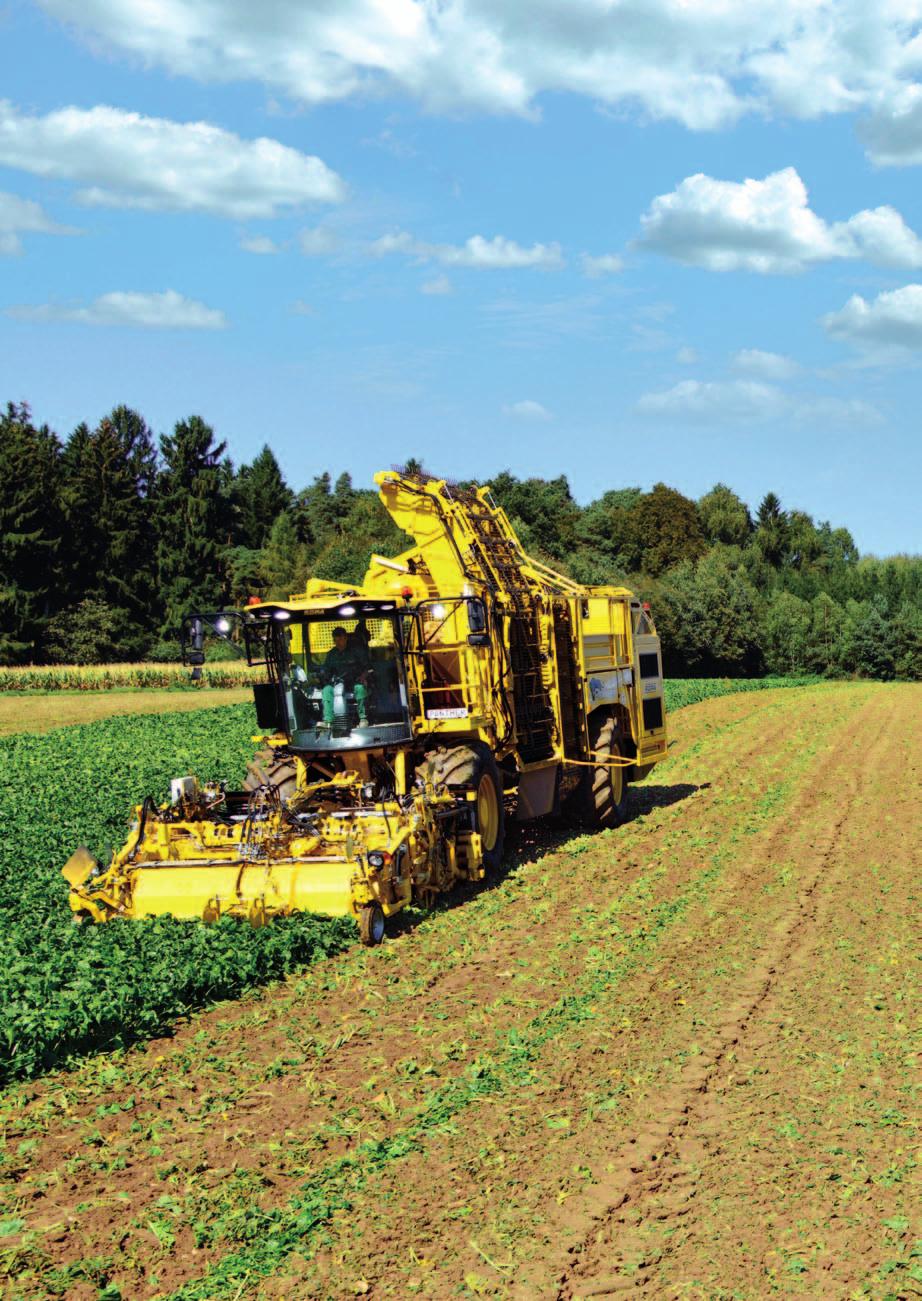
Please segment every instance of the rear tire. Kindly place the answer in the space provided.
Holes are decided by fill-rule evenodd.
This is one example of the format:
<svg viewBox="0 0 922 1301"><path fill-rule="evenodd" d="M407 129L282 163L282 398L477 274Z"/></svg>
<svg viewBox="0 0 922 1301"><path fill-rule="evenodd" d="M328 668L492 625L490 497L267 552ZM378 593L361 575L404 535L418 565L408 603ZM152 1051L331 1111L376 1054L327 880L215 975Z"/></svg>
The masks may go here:
<svg viewBox="0 0 922 1301"><path fill-rule="evenodd" d="M587 828L600 829L617 827L625 821L628 809L628 767L609 766L610 762L625 758L623 736L614 717L606 715L597 721L590 719L590 747L597 762L592 768L587 768L575 801L580 823Z"/></svg>
<svg viewBox="0 0 922 1301"><path fill-rule="evenodd" d="M294 794L297 787L297 771L294 759L269 747L257 752L247 766L247 772L243 784L243 790L252 791L263 785L272 785L278 788L280 799L285 804Z"/></svg>
<svg viewBox="0 0 922 1301"><path fill-rule="evenodd" d="M475 743L436 750L427 755L421 766L422 773L434 786L443 785L452 790L476 791L476 809L478 828L482 843L483 865L489 871L499 867L503 860L505 837L505 813L502 779L493 754L485 744Z"/></svg>

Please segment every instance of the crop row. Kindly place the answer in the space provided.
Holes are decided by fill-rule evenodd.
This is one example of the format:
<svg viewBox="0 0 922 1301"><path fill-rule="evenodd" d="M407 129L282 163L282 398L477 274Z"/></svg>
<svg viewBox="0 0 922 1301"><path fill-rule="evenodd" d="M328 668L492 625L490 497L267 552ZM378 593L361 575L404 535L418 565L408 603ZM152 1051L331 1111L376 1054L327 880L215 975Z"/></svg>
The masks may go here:
<svg viewBox="0 0 922 1301"><path fill-rule="evenodd" d="M77 928L73 925L60 869L75 847L84 843L100 859L125 839L130 811L147 793L162 800L174 775L190 772L239 784L252 750L253 710L246 704L184 713L115 718L39 736L20 734L0 742L0 939L0 1081L31 1076L85 1052L116 1047L163 1032L180 1017L215 1000L234 996L354 942L353 922L298 915L259 930L228 920L211 927L164 918ZM744 685L703 681L668 683L667 700L671 708ZM766 679L745 688L791 683Z"/></svg>
<svg viewBox="0 0 922 1301"><path fill-rule="evenodd" d="M189 669L177 663L126 663L106 665L59 665L16 667L0 667L0 693L45 693L59 691L95 691L134 688L182 688L189 689L246 687L264 670L251 668L241 661L205 664L199 684L191 683Z"/></svg>
<svg viewBox="0 0 922 1301"><path fill-rule="evenodd" d="M737 678L712 678L678 679L666 681L665 688L667 710L675 710L711 698L734 693L803 686L819 683L822 679L816 676L767 676L760 678L743 679Z"/></svg>

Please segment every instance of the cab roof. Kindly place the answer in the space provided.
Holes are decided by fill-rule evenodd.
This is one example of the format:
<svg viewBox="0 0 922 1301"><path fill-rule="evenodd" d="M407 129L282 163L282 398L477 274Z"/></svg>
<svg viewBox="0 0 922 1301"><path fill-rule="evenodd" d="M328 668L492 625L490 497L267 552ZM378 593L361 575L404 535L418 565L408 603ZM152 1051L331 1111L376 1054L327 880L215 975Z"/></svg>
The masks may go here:
<svg viewBox="0 0 922 1301"><path fill-rule="evenodd" d="M392 598L370 598L353 594L338 593L334 595L315 596L283 601L269 601L255 602L245 607L245 613L255 619L275 617L281 612L286 613L290 619L299 616L319 616L328 615L341 618L357 617L363 614L381 614L401 608L400 600Z"/></svg>

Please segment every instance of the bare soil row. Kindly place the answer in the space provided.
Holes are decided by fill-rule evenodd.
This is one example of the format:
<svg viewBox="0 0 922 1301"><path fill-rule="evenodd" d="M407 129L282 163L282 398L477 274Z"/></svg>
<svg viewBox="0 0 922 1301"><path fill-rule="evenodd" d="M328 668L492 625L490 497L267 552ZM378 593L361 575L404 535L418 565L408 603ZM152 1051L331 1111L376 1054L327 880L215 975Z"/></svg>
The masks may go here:
<svg viewBox="0 0 922 1301"><path fill-rule="evenodd" d="M905 1097L909 1026L895 1017L870 1049L862 1010L878 984L908 1014L919 834L917 749L922 697L917 687L819 687L710 701L677 715L675 752L651 786L635 789L633 822L599 837L544 837L527 846L502 880L413 925L380 950L342 956L247 1001L202 1014L171 1038L8 1093L0 1111L6 1137L2 1198L17 1229L4 1240L7 1295L97 1297L106 1287L132 1297L306 1296L586 1296L637 1288L649 1296L811 1294L876 1278L898 1247L910 1276L909 1167L874 1194L893 1227L860 1238L844 1259L823 1217L830 1203L806 1188L788 1198L792 1144L814 1154L818 1124L850 1139L862 1114L860 1157L873 1182L902 1122L879 1118L913 1115ZM880 1084L867 1099L829 1045L838 1033ZM885 986L862 960L863 927L886 946ZM868 835L869 804L892 822ZM826 1165L803 1162L808 1187Z"/></svg>

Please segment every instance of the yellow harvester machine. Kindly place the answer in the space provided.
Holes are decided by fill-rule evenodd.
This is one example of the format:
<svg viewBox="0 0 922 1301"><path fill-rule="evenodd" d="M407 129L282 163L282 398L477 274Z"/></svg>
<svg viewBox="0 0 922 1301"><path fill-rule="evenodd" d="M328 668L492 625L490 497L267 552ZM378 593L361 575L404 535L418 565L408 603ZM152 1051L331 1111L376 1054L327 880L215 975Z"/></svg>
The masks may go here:
<svg viewBox="0 0 922 1301"><path fill-rule="evenodd" d="M105 868L80 849L63 870L70 887L69 904L80 921L162 914L211 920L228 913L261 924L273 916L299 910L357 917L363 942L380 943L387 918L414 900L425 903L460 880L479 880L502 859L507 816L524 821L559 812L588 827L614 827L625 818L627 783L667 755L660 642L647 608L626 588L581 586L529 558L488 488L463 489L426 477L384 471L375 476L384 505L416 545L396 558L373 557L361 588L311 579L302 595L186 620L190 663L201 663L204 635L237 630L251 664L265 665L265 679L254 687L260 746L242 791L183 775L172 782L171 801L159 806L149 797L137 808L127 843Z"/></svg>

